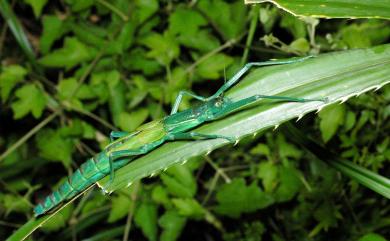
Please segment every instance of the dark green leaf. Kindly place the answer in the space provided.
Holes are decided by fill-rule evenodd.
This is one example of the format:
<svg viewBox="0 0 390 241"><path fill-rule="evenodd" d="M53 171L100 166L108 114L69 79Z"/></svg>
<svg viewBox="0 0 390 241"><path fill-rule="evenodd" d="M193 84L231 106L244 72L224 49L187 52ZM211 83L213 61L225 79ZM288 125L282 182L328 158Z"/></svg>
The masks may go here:
<svg viewBox="0 0 390 241"><path fill-rule="evenodd" d="M320 127L322 138L324 142L328 142L336 133L336 132L340 125L344 123L345 107L344 105L336 104L334 104L334 105L326 107L319 114L320 119L321 117Z"/></svg>
<svg viewBox="0 0 390 241"><path fill-rule="evenodd" d="M27 73L27 70L22 67L18 65L10 65L12 66L7 66L3 68L1 73L0 74L0 81L1 97L3 102L5 102L8 98L11 91L15 86L17 83L22 81Z"/></svg>
<svg viewBox="0 0 390 241"><path fill-rule="evenodd" d="M246 213L253 212L259 209L265 208L273 203L273 199L270 195L265 193L257 186L255 182L248 186L245 183L245 179L233 179L231 183L225 184L218 190L216 197L219 204L214 209L219 213L231 217L235 218L239 217L242 213Z"/></svg>
<svg viewBox="0 0 390 241"><path fill-rule="evenodd" d="M202 78L207 79L216 79L221 77L221 73L223 73L223 70L230 66L233 62L233 58L227 55L223 54L216 54L206 60L200 64L197 68L197 74L199 74Z"/></svg>
<svg viewBox="0 0 390 241"><path fill-rule="evenodd" d="M125 217L128 213L130 208L133 203L128 196L124 195L119 195L111 199L112 207L108 218L108 222L111 223L112 223Z"/></svg>
<svg viewBox="0 0 390 241"><path fill-rule="evenodd" d="M180 234L186 223L186 218L180 215L175 211L171 210L173 211L167 211L161 216L159 220L159 224L162 228L163 230L160 236L160 240L163 241L176 241Z"/></svg>
<svg viewBox="0 0 390 241"><path fill-rule="evenodd" d="M185 198L189 198L193 197L196 192L197 186L193 175L187 166L183 165L177 165L168 169L166 173L161 174L160 176L163 182L167 188L168 192L175 196Z"/></svg>
<svg viewBox="0 0 390 241"><path fill-rule="evenodd" d="M49 1L47 0L25 0L25 2L29 4L33 9L35 17L38 18L41 14L43 8L46 4Z"/></svg>
<svg viewBox="0 0 390 241"><path fill-rule="evenodd" d="M51 129L47 129L39 132L35 139L37 146L39 150L39 154L44 158L51 161L61 161L66 167L70 167L72 159L72 153L74 146L73 140L67 137L62 136L60 132Z"/></svg>
<svg viewBox="0 0 390 241"><path fill-rule="evenodd" d="M75 66L84 62L92 59L93 55L90 49L76 38L66 38L65 40L64 47L56 50L50 53L39 59L39 63L47 67L64 67L69 69Z"/></svg>
<svg viewBox="0 0 390 241"><path fill-rule="evenodd" d="M146 202L142 202L140 206L136 209L134 220L136 225L141 228L142 231L145 236L151 241L157 240L157 207L155 204Z"/></svg>
<svg viewBox="0 0 390 241"><path fill-rule="evenodd" d="M19 99L12 103L12 108L14 112L14 118L19 119L31 112L34 117L38 118L41 116L46 105L46 98L44 94L36 85L32 84L27 84L17 90L15 94Z"/></svg>
<svg viewBox="0 0 390 241"><path fill-rule="evenodd" d="M64 23L61 19L56 16L50 15L45 15L42 20L43 28L43 32L40 39L40 49L43 54L47 54L51 48L54 42L60 38L67 30L67 29Z"/></svg>

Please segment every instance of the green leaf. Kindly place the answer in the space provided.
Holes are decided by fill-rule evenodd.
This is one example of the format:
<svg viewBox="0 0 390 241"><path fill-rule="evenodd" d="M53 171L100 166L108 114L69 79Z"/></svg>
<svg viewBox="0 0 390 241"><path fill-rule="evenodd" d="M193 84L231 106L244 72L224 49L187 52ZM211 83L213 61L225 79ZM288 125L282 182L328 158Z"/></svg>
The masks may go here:
<svg viewBox="0 0 390 241"><path fill-rule="evenodd" d="M373 20L365 22L359 24L351 24L340 29L336 36L340 36L342 43L346 45L349 48L364 48L383 43L389 38L390 34L390 26L385 25L381 22L377 20Z"/></svg>
<svg viewBox="0 0 390 241"><path fill-rule="evenodd" d="M246 0L246 3L257 3L270 2L290 13L297 16L308 16L320 18L383 18L390 19L390 5L388 0L373 0L369 1L361 0L330 0L325 2L316 0L299 1L281 0Z"/></svg>
<svg viewBox="0 0 390 241"><path fill-rule="evenodd" d="M158 0L137 0L133 1L136 3L137 10L133 12L135 13L134 18L134 19L138 20L138 23L141 23L148 19L151 16L156 12L157 12L159 8L159 4Z"/></svg>
<svg viewBox="0 0 390 241"><path fill-rule="evenodd" d="M287 14L282 14L282 17L280 22L280 26L289 32L293 35L294 39L305 38L306 36L306 24L300 19L295 17L290 14L286 13Z"/></svg>
<svg viewBox="0 0 390 241"><path fill-rule="evenodd" d="M385 240L387 239L382 236L378 234L374 233L370 233L366 234L362 237L359 239L357 240L360 241L387 241Z"/></svg>
<svg viewBox="0 0 390 241"><path fill-rule="evenodd" d="M17 90L15 94L18 98L18 100L14 101L11 106L14 112L14 119L19 119L31 112L34 117L38 118L41 116L46 105L46 98L43 92L33 84L27 84Z"/></svg>
<svg viewBox="0 0 390 241"><path fill-rule="evenodd" d="M51 129L46 129L39 131L35 138L36 144L39 150L39 154L44 158L51 161L61 161L64 165L64 166L69 168L71 164L72 158L72 152L74 148L74 144L72 139L61 135L60 131L56 131Z"/></svg>
<svg viewBox="0 0 390 241"><path fill-rule="evenodd" d="M190 9L182 8L177 8L169 17L169 30L171 34L189 35L193 35L197 33L199 29L199 27L206 25L207 23L206 19L198 12Z"/></svg>
<svg viewBox="0 0 390 241"><path fill-rule="evenodd" d="M265 192L270 192L277 186L278 180L278 167L271 162L269 161L267 162L263 162L259 164L259 167L257 175L261 180L262 178L262 182Z"/></svg>
<svg viewBox="0 0 390 241"><path fill-rule="evenodd" d="M35 54L27 37L24 31L22 26L12 10L7 0L0 0L0 12L3 16L7 23L16 40L22 49L25 54L33 65L35 66L36 64Z"/></svg>
<svg viewBox="0 0 390 241"><path fill-rule="evenodd" d="M160 185L158 185L154 187L152 191L152 195L151 195L154 202L164 205L165 208L168 209L172 206L170 198L168 197L168 193L166 189Z"/></svg>
<svg viewBox="0 0 390 241"><path fill-rule="evenodd" d="M233 58L224 54L215 54L198 65L197 70L197 74L199 74L202 78L207 79L216 79L220 77L221 76L221 72L228 67L234 62Z"/></svg>
<svg viewBox="0 0 390 241"><path fill-rule="evenodd" d="M168 211L167 211L161 216L159 220L159 224L162 228L163 230L160 236L160 240L163 241L176 241L180 234L186 223L186 218L180 215L175 211L171 210L170 210Z"/></svg>
<svg viewBox="0 0 390 241"><path fill-rule="evenodd" d="M134 220L136 225L141 228L142 231L145 236L151 241L157 240L157 207L155 203L142 202L140 206L136 209Z"/></svg>
<svg viewBox="0 0 390 241"><path fill-rule="evenodd" d="M354 126L356 122L356 114L354 112L350 111L348 111L346 115L344 126L345 131L347 131L351 130Z"/></svg>
<svg viewBox="0 0 390 241"><path fill-rule="evenodd" d="M37 19L41 14L43 8L46 4L48 0L25 0L25 2L29 4L33 9L34 14Z"/></svg>
<svg viewBox="0 0 390 241"><path fill-rule="evenodd" d="M119 195L115 197L113 197L111 203L112 203L112 207L107 221L110 223L113 223L125 217L128 213L130 208L133 203L129 197L125 195Z"/></svg>
<svg viewBox="0 0 390 241"><path fill-rule="evenodd" d="M279 182L280 182L275 192L275 198L278 202L282 202L291 200L298 192L303 184L299 178L299 172L295 168L289 167L283 167L283 166L279 168Z"/></svg>
<svg viewBox="0 0 390 241"><path fill-rule="evenodd" d="M85 0L81 1L77 0L66 0L66 3L71 5L71 7L72 11L76 12L84 10L90 8L95 2L95 0Z"/></svg>
<svg viewBox="0 0 390 241"><path fill-rule="evenodd" d="M244 5L239 1L229 4L227 2L220 0L200 0L197 5L201 11L205 13L216 25L216 28L220 30L225 40L236 38L244 32L246 20L246 9ZM216 8L219 11L215 11Z"/></svg>
<svg viewBox="0 0 390 241"><path fill-rule="evenodd" d="M278 135L277 138L278 149L280 157L284 159L292 158L297 159L297 160L301 158L302 154L303 154L301 150L292 144L287 142L284 137L283 135Z"/></svg>
<svg viewBox="0 0 390 241"><path fill-rule="evenodd" d="M162 68L160 64L156 61L151 59L146 58L146 51L140 48L135 48L137 49L132 50L128 56L122 62L125 68L135 71L141 71L147 76L155 74L160 71L162 70Z"/></svg>
<svg viewBox="0 0 390 241"><path fill-rule="evenodd" d="M337 104L333 104L335 105L328 106L322 110L319 114L319 116L321 120L320 124L320 128L322 136L322 138L324 142L328 142L336 133L336 132L340 125L344 124L345 106L343 105Z"/></svg>
<svg viewBox="0 0 390 241"><path fill-rule="evenodd" d="M192 48L197 49L203 52L209 52L219 47L220 43L218 39L213 34L212 36L211 31L210 31L203 29L191 35L181 35L177 38L180 44L185 46L189 48Z"/></svg>
<svg viewBox="0 0 390 241"><path fill-rule="evenodd" d="M203 218L206 212L206 211L196 200L191 198L179 199L176 198L171 200L177 209L179 214L187 217L192 218L198 219Z"/></svg>
<svg viewBox="0 0 390 241"><path fill-rule="evenodd" d="M50 232L54 231L58 231L59 229L64 228L67 224L67 223L71 216L73 210L73 206L72 205L68 205L68 206L62 209L58 214L54 216L49 220L42 225L42 230Z"/></svg>
<svg viewBox="0 0 390 241"><path fill-rule="evenodd" d="M168 192L178 197L186 198L190 198L194 196L197 188L195 179L193 175L187 166L183 165L176 165L167 170L168 171L160 175L161 180L167 188Z"/></svg>
<svg viewBox="0 0 390 241"><path fill-rule="evenodd" d="M145 121L149 115L149 113L148 109L144 108L140 108L140 109L132 111L131 113L124 112L120 113L119 117L119 121L118 125L120 129L130 132L133 131Z"/></svg>
<svg viewBox="0 0 390 241"><path fill-rule="evenodd" d="M342 217L341 213L339 212L338 207L328 202L324 203L314 211L314 216L319 223L319 224L323 229L328 230L329 227L336 227L337 225L337 219L341 219Z"/></svg>
<svg viewBox="0 0 390 241"><path fill-rule="evenodd" d="M167 33L166 31L164 35L156 33L149 33L146 37L142 38L141 43L148 47L151 50L147 53L147 57L154 58L162 65L165 66L169 65L172 61L174 59L178 57L180 53L179 47L174 38Z"/></svg>
<svg viewBox="0 0 390 241"><path fill-rule="evenodd" d="M26 69L18 65L11 65L3 68L2 72L0 74L0 81L1 97L3 102L5 102L8 98L11 91L15 86L17 83L22 81L27 73Z"/></svg>
<svg viewBox="0 0 390 241"><path fill-rule="evenodd" d="M77 39L69 37L65 39L64 47L56 50L50 53L39 59L39 63L47 67L64 67L69 69L84 62L92 59L93 57L89 48Z"/></svg>
<svg viewBox="0 0 390 241"><path fill-rule="evenodd" d="M390 45L383 45L374 48L344 51L320 55L303 62L288 65L268 67L255 69L236 86L226 93L227 97L233 100L238 100L258 94L279 95L308 98L329 97L329 104L344 101L353 96L378 88L390 82L390 69L386 67L390 61ZM193 130L202 133L208 133L221 134L227 136L233 136L239 139L251 135L267 128L271 128L285 121L302 116L306 113L317 110L325 105L321 102L295 103L272 103L263 101L252 107L239 112L203 125ZM220 139L215 140L171 142L167 143L153 151L131 162L124 167L116 171L115 178L110 187L110 191L123 187L126 187L127 183L145 177L195 156L202 155L210 151L227 144L227 141ZM107 182L108 177L99 182L102 186Z"/></svg>
<svg viewBox="0 0 390 241"><path fill-rule="evenodd" d="M43 32L40 38L40 49L43 54L47 54L51 48L54 42L60 38L66 31L67 33L67 29L64 23L61 19L54 15L45 15L42 20L43 28Z"/></svg>
<svg viewBox="0 0 390 241"><path fill-rule="evenodd" d="M269 195L265 193L257 186L255 182L248 186L245 184L245 180L236 178L237 179L233 179L231 183L225 184L217 191L216 198L219 204L215 208L216 212L233 218L237 218L243 213L248 213L253 212L259 209L265 208L273 203L273 198Z"/></svg>
<svg viewBox="0 0 390 241"><path fill-rule="evenodd" d="M30 210L30 206L28 201L24 198L19 197L21 196L10 194L1 194L0 197L1 202L4 207L6 211L6 215L7 215L12 212L26 213Z"/></svg>

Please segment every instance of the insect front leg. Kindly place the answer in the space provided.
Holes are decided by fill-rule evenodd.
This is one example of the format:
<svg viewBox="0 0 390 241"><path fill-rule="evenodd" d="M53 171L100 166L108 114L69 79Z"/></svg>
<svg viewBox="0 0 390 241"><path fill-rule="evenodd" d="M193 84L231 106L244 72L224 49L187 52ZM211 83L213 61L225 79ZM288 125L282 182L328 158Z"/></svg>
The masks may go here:
<svg viewBox="0 0 390 241"><path fill-rule="evenodd" d="M206 101L206 98L201 96L199 96L190 92L186 91L180 91L175 101L174 106L173 105L170 115L171 113L171 115L176 113L184 95L187 95L192 97L201 101Z"/></svg>
<svg viewBox="0 0 390 241"><path fill-rule="evenodd" d="M257 67L266 66L277 65L290 64L298 62L301 62L310 58L311 58L315 57L311 55L309 56L304 57L289 59L278 60L274 60L263 62L252 62L245 64L243 68L238 71L232 78L223 85L221 87L215 94L207 98L206 100L210 100L219 96L226 91L236 83L240 80L240 79L250 68L255 66Z"/></svg>

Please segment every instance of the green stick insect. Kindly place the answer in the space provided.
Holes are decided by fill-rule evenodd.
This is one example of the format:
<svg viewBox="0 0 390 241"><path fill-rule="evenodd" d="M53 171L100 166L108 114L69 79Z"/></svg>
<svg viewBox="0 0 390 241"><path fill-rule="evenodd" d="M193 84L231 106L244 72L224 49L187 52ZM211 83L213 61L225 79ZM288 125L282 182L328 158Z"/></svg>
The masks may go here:
<svg viewBox="0 0 390 241"><path fill-rule="evenodd" d="M229 142L234 142L235 138L213 134L201 134L190 130L205 122L209 122L225 116L233 111L262 99L270 99L294 102L325 101L324 99L308 99L279 96L255 95L235 102L223 96L224 92L230 88L239 81L242 76L253 66L263 66L287 64L303 61L313 56L300 58L248 63L241 69L214 94L207 98L184 91L179 92L170 114L162 119L153 121L140 126L135 131L131 133L116 131L112 131L110 135L111 143L104 148L104 150L88 160L79 167L60 187L45 198L43 202L34 207L35 216L39 216L51 210L64 201L70 199L91 185L107 175L110 175L110 183L114 177L114 171L122 167L140 155L146 154L167 141L184 140L210 139L221 138L225 139ZM179 106L184 95L187 95L204 102L197 107L178 112Z"/></svg>

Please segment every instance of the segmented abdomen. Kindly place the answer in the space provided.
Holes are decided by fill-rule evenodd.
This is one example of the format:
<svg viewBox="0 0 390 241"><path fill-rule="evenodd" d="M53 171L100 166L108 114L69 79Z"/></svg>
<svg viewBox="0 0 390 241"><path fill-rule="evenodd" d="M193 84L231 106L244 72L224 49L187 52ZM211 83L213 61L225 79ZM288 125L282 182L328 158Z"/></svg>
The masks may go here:
<svg viewBox="0 0 390 241"><path fill-rule="evenodd" d="M99 180L105 176L109 173L109 161L107 153L104 151L94 157L89 159L84 163L75 171L73 175L68 178L59 188L59 189L53 192L45 198L43 202L34 207L34 212L36 217L43 214L57 206L60 203L65 200L69 200L95 182Z"/></svg>

